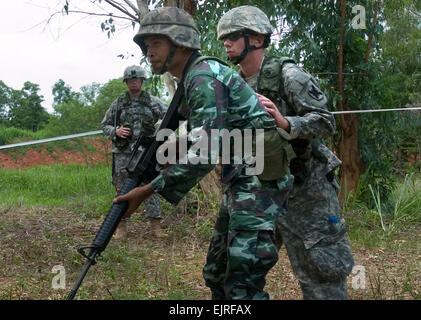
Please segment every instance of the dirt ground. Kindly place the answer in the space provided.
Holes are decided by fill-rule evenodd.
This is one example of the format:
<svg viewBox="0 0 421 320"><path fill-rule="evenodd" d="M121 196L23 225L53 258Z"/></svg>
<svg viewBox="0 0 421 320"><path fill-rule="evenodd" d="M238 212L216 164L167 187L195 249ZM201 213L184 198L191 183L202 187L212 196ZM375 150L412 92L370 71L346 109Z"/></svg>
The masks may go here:
<svg viewBox="0 0 421 320"><path fill-rule="evenodd" d="M103 218L81 214L71 210L56 208L8 208L0 212L0 299L62 299L67 294L80 271L82 259L75 249L78 244L90 244ZM183 298L210 299L209 291L202 278L201 269L205 263L208 240L195 234L195 229L185 231L188 235L180 236L180 230L186 227L182 223L183 217L179 215L169 215L164 221L169 237L166 241L158 242L150 238L146 219L142 215L129 226L129 239L122 244L112 240L108 249L110 253L109 261L98 263L84 284L87 288L84 298L90 299L114 299L134 297L144 299L171 299L172 290L182 291L185 289L194 295L180 296ZM421 251L412 233L399 235L388 249L380 248L362 248L356 239L351 239L356 268L348 278L349 299L358 300L421 299ZM25 168L36 165L48 165L54 163L85 163L106 161L110 146L99 139L91 139L99 153L49 152L44 147L27 150L24 156L17 157L0 151L0 167L5 168ZM266 287L272 299L287 300L302 299L299 286L291 269L285 249L281 249L278 264L268 274ZM64 265L70 274L65 290L51 290L51 268L55 265ZM126 287L135 288L140 280L149 285L140 293L133 293L133 296L119 296L121 291L127 292ZM133 274L122 273L126 281L115 280L114 267L129 269L127 263L135 270ZM139 273L138 266L132 260L140 259L141 256L143 269L142 280L129 278ZM196 224L205 217L198 217ZM415 232L421 235L421 227ZM120 256L121 250L125 254Z"/></svg>
<svg viewBox="0 0 421 320"><path fill-rule="evenodd" d="M32 209L11 209L0 213L0 262L0 299L62 299L69 291L81 269L83 260L76 250L77 245L90 244L103 218L81 215L75 212L53 208L34 208ZM150 238L147 219L140 215L138 219L129 224L129 235L127 241L120 242L113 239L105 251L107 258L93 267L83 285L87 287L86 299L171 299L170 290L186 290L193 294L194 299L210 300L209 291L203 281L201 270L205 262L208 242L193 234L188 237L180 237L178 229L179 217L167 217L165 223L169 237L166 241L158 241ZM366 249L353 245L353 252L357 269L348 278L349 299L360 300L421 299L421 252L406 248L400 250ZM293 300L302 299L299 286L292 272L285 249L281 249L278 264L268 273L266 289L273 300ZM51 268L56 265L63 265L69 273L66 290L51 290ZM140 296L119 296L120 292L139 285L139 281L155 285ZM144 270L136 281L138 272L137 268ZM135 272L131 275L130 268L136 268Z"/></svg>
<svg viewBox="0 0 421 320"><path fill-rule="evenodd" d="M110 143L101 138L90 138L84 140L97 150L93 152L86 150L86 146L80 148L76 151L61 150L56 148L52 151L48 150L47 145L40 145L36 148L20 147L16 148L11 151L13 149L6 149L0 152L0 168L7 169L24 169L30 167L41 165L48 165L60 163L63 164L94 164L94 163L110 161Z"/></svg>

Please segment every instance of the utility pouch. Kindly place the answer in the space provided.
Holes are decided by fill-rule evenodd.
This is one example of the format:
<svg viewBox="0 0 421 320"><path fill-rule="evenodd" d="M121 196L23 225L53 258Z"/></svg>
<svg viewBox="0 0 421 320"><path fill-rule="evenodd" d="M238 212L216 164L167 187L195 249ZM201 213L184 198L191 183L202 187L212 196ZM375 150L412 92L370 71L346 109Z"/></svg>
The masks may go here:
<svg viewBox="0 0 421 320"><path fill-rule="evenodd" d="M263 141L261 139L257 139L256 143L264 143L264 154L263 165L264 163L263 172L258 177L260 180L265 181L276 180L285 176L289 169L289 162L296 156L291 146L288 141L289 135L286 131L280 128L276 128L276 130L269 130L265 131Z"/></svg>

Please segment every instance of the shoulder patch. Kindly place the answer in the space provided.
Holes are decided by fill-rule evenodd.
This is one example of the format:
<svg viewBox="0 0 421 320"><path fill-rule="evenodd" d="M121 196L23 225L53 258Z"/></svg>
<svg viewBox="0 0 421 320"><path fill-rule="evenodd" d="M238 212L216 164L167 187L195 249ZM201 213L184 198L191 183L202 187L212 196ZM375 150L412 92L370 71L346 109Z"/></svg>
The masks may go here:
<svg viewBox="0 0 421 320"><path fill-rule="evenodd" d="M311 81L312 83L309 88L308 93L309 96L317 101L321 101L324 97L324 95L315 83L314 84L313 79L311 79L312 81Z"/></svg>

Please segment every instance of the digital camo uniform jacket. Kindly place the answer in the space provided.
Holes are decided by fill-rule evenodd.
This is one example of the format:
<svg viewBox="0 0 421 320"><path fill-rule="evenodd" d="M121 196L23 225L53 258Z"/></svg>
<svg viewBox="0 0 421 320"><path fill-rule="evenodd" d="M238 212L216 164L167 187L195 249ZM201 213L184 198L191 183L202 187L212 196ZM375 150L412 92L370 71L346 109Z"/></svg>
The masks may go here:
<svg viewBox="0 0 421 320"><path fill-rule="evenodd" d="M245 175L246 166L244 160L242 165L222 164L221 180L223 187L223 198L210 245L203 273L206 284L211 290L213 299L268 299L268 294L263 290L265 283L265 276L278 259L277 250L274 238L275 221L279 214L283 212L288 191L278 187L276 181L262 183L256 176ZM214 60L206 60L196 64L186 76L184 101L180 106L179 112L188 122L188 132L203 130L210 134L210 129L259 128L267 130L276 130L274 119L268 115L250 87L246 83L235 71ZM172 203L176 203L185 196L187 192L215 167L215 163L205 164L176 164L163 171L151 183L153 189ZM209 157L216 151L211 149ZM219 150L221 145L219 140Z"/></svg>
<svg viewBox="0 0 421 320"><path fill-rule="evenodd" d="M346 277L351 272L354 262L346 232L346 224L341 214L337 194L339 187L334 178L334 170L342 163L320 140L333 134L335 129L335 121L333 115L328 112L326 105L327 99L321 91L313 77L290 60L286 58L279 59L271 57L265 57L258 76L247 80L256 91L266 96L275 102L282 114L290 123L291 143L297 157L291 161L290 169L295 178L293 187L288 202L288 211L277 220L277 239L279 248L285 244L294 272L301 285L304 299L347 299ZM283 97L288 103L282 102Z"/></svg>
<svg viewBox="0 0 421 320"><path fill-rule="evenodd" d="M128 92L118 97L111 105L101 123L101 127L106 137L112 141L111 151L113 155L112 182L116 188L121 188L123 182L128 176L126 171L122 170L126 165L130 157L133 146L140 134L150 136L154 134L155 130L155 125L159 120L163 118L168 106L158 98L149 94L148 92L142 91L140 96L136 99L132 99ZM145 201L145 205L147 218L162 218L161 206L158 195L154 195ZM128 139L122 139L116 136L116 126L131 127L132 136Z"/></svg>

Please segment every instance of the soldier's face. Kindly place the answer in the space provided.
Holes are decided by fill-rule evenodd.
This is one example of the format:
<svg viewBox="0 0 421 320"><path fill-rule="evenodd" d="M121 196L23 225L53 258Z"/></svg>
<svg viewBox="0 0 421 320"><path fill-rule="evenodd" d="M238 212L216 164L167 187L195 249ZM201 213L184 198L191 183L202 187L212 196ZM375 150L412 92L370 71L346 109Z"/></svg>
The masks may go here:
<svg viewBox="0 0 421 320"><path fill-rule="evenodd" d="M232 37L229 35L223 39L223 44L226 50L228 57L237 56L241 54L245 47L244 37L238 37L234 34Z"/></svg>
<svg viewBox="0 0 421 320"><path fill-rule="evenodd" d="M133 93L135 93L139 92L142 86L143 82L143 80L139 78L130 78L132 79L127 79L126 83L129 91Z"/></svg>
<svg viewBox="0 0 421 320"><path fill-rule="evenodd" d="M159 36L152 36L148 37L145 37L144 42L147 49L147 57L152 67L152 71L156 74L161 74L161 70L164 65L171 48L171 44L170 40L165 37Z"/></svg>

